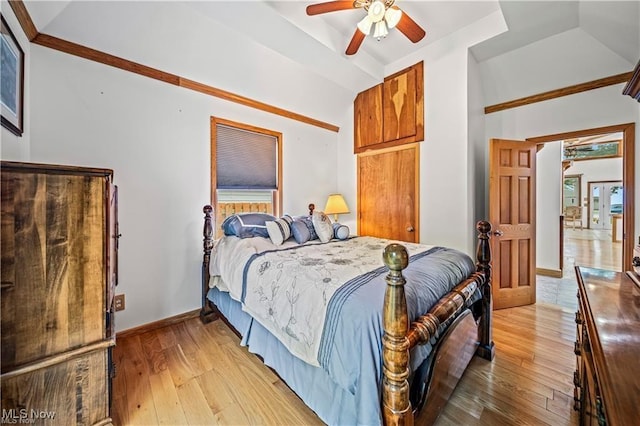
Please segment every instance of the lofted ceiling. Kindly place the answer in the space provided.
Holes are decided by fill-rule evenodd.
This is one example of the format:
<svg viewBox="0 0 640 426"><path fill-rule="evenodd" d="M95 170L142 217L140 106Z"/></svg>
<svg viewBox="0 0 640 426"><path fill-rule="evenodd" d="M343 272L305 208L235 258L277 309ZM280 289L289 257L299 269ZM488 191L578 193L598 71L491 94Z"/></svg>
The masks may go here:
<svg viewBox="0 0 640 426"><path fill-rule="evenodd" d="M414 45L399 31L392 29L387 37L379 41L371 37L366 38L357 54L348 56L344 53L358 23L366 13L361 9L346 10L313 16L306 16L306 5L320 2L298 1L200 1L178 2L156 1L40 1L24 0L38 31L142 63L145 54L138 55L135 49L145 49L154 40L144 40L144 29L154 24L155 11L175 3L205 18L213 26L226 28L228 37L248 38L307 68L311 68L344 87L358 90L376 83L384 76L385 68L404 57L481 19L494 14L502 15L508 30L471 48L471 52L477 61L481 62L539 40L578 27L628 62L631 70L640 57L640 1L484 1L458 1L396 0L396 4L427 31L426 38ZM181 38L189 39L185 31L175 31L176 46ZM157 25L167 25L161 20Z"/></svg>

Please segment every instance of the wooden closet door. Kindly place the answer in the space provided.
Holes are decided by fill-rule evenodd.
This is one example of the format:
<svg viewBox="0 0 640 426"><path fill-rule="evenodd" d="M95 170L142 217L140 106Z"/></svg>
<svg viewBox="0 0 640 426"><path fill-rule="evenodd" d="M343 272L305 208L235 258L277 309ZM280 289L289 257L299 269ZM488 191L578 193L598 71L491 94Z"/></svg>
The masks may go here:
<svg viewBox="0 0 640 426"><path fill-rule="evenodd" d="M358 155L358 234L411 242L418 242L419 235L419 144L413 144L389 149L379 150Z"/></svg>

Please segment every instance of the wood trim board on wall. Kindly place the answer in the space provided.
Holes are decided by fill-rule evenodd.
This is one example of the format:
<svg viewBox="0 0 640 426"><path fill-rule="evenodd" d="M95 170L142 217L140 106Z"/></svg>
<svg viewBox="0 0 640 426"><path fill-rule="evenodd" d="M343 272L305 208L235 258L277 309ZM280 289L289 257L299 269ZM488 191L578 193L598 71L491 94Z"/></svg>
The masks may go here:
<svg viewBox="0 0 640 426"><path fill-rule="evenodd" d="M168 326L199 317L200 308L180 314L142 325L127 329L117 333L117 338L121 338L120 339L137 335Z"/></svg>
<svg viewBox="0 0 640 426"><path fill-rule="evenodd" d="M575 85L553 90L502 103L485 107L484 112L488 114L504 110L552 99L575 94L608 86L627 82L632 76L634 72L628 72Z"/></svg>
<svg viewBox="0 0 640 426"><path fill-rule="evenodd" d="M230 92L141 64L94 49L53 36L38 32L22 0L8 0L27 38L33 43L69 54L147 77L232 102L311 125L335 132L340 131L338 126L315 119Z"/></svg>

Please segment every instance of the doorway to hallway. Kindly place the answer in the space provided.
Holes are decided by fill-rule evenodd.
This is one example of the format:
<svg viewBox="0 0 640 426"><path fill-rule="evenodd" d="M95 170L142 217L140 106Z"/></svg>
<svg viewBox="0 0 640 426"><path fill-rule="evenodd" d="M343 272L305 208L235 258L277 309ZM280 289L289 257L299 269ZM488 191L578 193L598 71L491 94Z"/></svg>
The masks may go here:
<svg viewBox="0 0 640 426"><path fill-rule="evenodd" d="M573 178L569 189L561 177L558 186L570 190L560 196L561 219L558 227L557 216L548 218L549 227L540 224L539 230L552 238L553 229L560 231L556 240L560 242L560 248L549 247L545 252L548 260L554 251L559 254L560 264L554 276L536 275L537 302L555 304L574 311L577 305L575 292L577 288L574 267L578 265L620 271L625 269L625 259L633 251L634 215L634 189L635 125L628 124L527 139L541 144L569 140L572 158L564 158L560 167L560 176ZM614 176L596 176L594 169L586 169L589 158L602 148L608 149L616 145L621 150L611 153L611 157L622 157L621 174ZM596 139L604 133L617 136L614 141ZM571 212L571 221L565 211L567 206ZM601 146L592 145L599 141ZM552 268L544 272L554 272ZM602 164L603 160L595 160Z"/></svg>

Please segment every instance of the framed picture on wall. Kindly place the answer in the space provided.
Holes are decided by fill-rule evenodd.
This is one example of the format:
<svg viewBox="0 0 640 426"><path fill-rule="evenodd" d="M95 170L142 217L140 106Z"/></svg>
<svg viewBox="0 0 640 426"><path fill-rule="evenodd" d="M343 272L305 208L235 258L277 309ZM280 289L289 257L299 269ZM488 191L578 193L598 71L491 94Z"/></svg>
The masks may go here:
<svg viewBox="0 0 640 426"><path fill-rule="evenodd" d="M24 108L23 101L24 97L23 93L24 79L24 53L2 15L0 15L1 24L0 51L1 62L0 63L0 76L1 88L0 92L1 104L1 125L6 128L17 136L21 136L23 132L23 112Z"/></svg>

